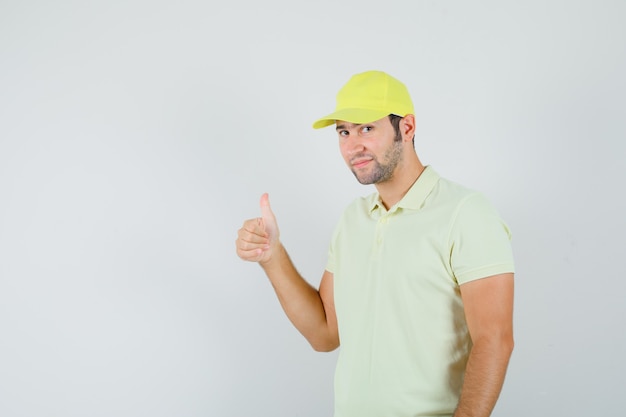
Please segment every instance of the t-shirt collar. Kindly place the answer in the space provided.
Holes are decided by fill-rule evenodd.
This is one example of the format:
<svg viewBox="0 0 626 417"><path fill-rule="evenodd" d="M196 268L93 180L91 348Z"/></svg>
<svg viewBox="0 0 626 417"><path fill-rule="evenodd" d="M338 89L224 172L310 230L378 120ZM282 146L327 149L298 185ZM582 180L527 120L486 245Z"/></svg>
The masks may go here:
<svg viewBox="0 0 626 417"><path fill-rule="evenodd" d="M426 166L424 170L405 195L394 207L390 208L389 212L394 212L397 208L417 210L422 207L426 199L440 178L440 177L432 167ZM372 199L370 203L370 213L373 213L379 209L386 211L385 208L380 200L380 196L377 192L372 195Z"/></svg>

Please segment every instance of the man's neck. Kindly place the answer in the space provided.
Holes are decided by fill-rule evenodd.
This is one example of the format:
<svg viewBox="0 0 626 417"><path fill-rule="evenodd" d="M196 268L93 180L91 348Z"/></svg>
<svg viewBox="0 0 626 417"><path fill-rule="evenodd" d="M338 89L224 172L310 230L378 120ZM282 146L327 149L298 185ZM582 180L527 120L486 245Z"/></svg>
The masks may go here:
<svg viewBox="0 0 626 417"><path fill-rule="evenodd" d="M392 178L387 181L375 185L379 194L382 203L387 210L392 207L400 201L417 180L425 168L417 158L417 160L405 167L398 167L397 171Z"/></svg>

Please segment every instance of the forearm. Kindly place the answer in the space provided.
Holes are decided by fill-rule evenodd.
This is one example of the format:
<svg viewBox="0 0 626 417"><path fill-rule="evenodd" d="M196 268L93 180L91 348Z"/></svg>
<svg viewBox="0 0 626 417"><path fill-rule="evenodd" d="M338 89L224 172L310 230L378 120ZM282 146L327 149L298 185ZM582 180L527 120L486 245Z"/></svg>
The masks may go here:
<svg viewBox="0 0 626 417"><path fill-rule="evenodd" d="M312 286L299 274L281 243L269 261L261 264L271 283L276 293L280 303L288 318L298 330L309 342L316 351L329 351L335 349L338 345L338 337L329 328L323 302L317 289Z"/></svg>
<svg viewBox="0 0 626 417"><path fill-rule="evenodd" d="M504 381L509 360L513 347L513 340L508 338L504 340L488 340L476 343L473 347L469 357L461 395L454 417L486 417L490 416L498 398Z"/></svg>

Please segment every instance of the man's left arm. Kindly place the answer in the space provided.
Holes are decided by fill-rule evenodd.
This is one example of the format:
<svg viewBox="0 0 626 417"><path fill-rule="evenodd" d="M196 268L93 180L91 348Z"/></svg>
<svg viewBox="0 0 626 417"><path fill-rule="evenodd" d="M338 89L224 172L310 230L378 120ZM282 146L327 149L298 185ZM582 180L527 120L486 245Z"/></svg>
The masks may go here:
<svg viewBox="0 0 626 417"><path fill-rule="evenodd" d="M498 399L504 381L507 368L514 344L513 335L513 304L514 282L513 273L505 273L468 282L460 286L467 323L473 345L468 361L460 399L454 417L489 417Z"/></svg>

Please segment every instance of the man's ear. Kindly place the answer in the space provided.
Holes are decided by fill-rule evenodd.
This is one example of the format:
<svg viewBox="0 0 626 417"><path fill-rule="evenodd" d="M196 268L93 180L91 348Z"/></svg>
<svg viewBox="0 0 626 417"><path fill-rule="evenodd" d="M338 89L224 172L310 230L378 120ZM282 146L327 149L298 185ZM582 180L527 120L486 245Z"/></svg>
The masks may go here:
<svg viewBox="0 0 626 417"><path fill-rule="evenodd" d="M411 114L407 114L401 121L400 126L400 130L402 135L403 141L412 141L415 134L415 116Z"/></svg>

